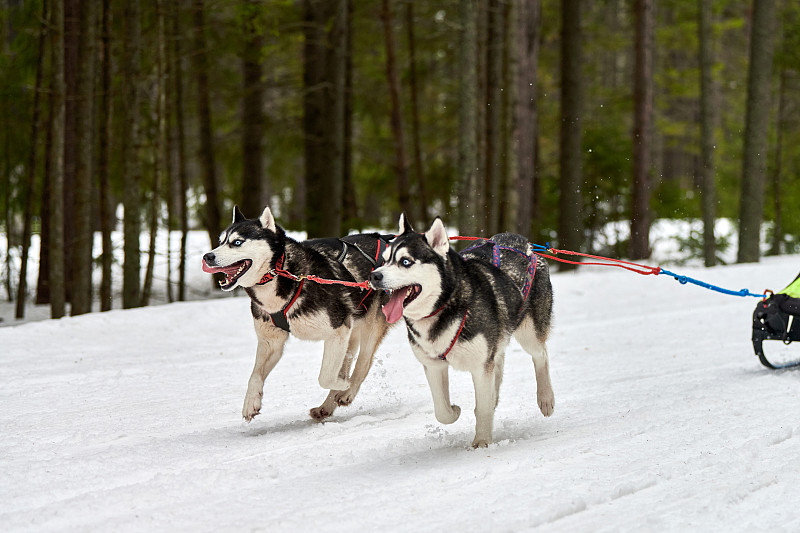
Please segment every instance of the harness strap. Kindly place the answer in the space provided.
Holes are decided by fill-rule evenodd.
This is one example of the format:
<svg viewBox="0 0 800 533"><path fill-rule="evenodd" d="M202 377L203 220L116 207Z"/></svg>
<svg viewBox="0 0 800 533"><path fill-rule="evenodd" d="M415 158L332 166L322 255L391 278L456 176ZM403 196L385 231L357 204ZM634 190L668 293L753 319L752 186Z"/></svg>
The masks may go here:
<svg viewBox="0 0 800 533"><path fill-rule="evenodd" d="M446 351L439 355L438 359L442 360L446 360L446 357L452 349L460 335L464 327L468 312L470 308L467 308L462 319L460 326L455 336Z"/></svg>
<svg viewBox="0 0 800 533"><path fill-rule="evenodd" d="M536 271L538 262L535 254L532 254L529 259L529 265L525 284L523 288L523 304L527 300L532 284Z"/></svg>
<svg viewBox="0 0 800 533"><path fill-rule="evenodd" d="M490 239L486 239L458 236L460 237L451 237L452 240L475 240L482 239L484 242L467 248L459 253L461 254L488 244L492 245L492 263L495 267L500 268L500 259L499 250L506 250L515 252L527 258L529 263L527 271L525 283L521 291L523 298L523 306L528 297L537 268L536 254L533 254L530 245L527 253L516 248L500 245ZM443 306L424 318L430 317L438 313L444 306Z"/></svg>
<svg viewBox="0 0 800 533"><path fill-rule="evenodd" d="M359 303L357 307L364 307L365 311L367 310L366 306L363 305L364 302L367 298L373 291L373 289L369 288L367 291L367 292L360 302Z"/></svg>
<svg viewBox="0 0 800 533"><path fill-rule="evenodd" d="M375 258L373 263L376 268L383 265L384 262L383 257L383 253L386 249L388 247L388 243L382 239L383 238L378 237L378 244Z"/></svg>
<svg viewBox="0 0 800 533"><path fill-rule="evenodd" d="M340 240L340 241L342 245L342 249L339 255L338 257L337 255L336 261L340 263L343 263L346 257L347 253L347 245L348 243L342 240Z"/></svg>
<svg viewBox="0 0 800 533"><path fill-rule="evenodd" d="M298 298L302 290L305 279L302 279L292 299L279 311L270 314L270 317L274 325L287 332L290 332L290 328L287 315L289 310Z"/></svg>
<svg viewBox="0 0 800 533"><path fill-rule="evenodd" d="M372 270L383 265L384 261L383 260L382 255L388 245L386 241L379 237L377 237L377 241L376 254L374 259L369 255L360 247L357 244L342 240L345 245L349 244L349 245L354 247L360 254L372 264ZM359 303L357 307L362 307L366 310L364 302L367 298L373 292L373 288L365 287L368 289L366 294ZM339 255L342 260L346 255L346 251Z"/></svg>
<svg viewBox="0 0 800 533"><path fill-rule="evenodd" d="M360 307L372 291L367 280L360 282L353 282L342 280L327 279L312 275L304 275L298 276L283 269L285 258L285 253L278 260L275 267L263 275L257 285L263 285L271 281L278 276L289 278L295 281L299 281L299 285L294 295L281 310L270 314L270 318L274 325L285 331L290 332L290 328L287 316L289 310L299 297L305 281L309 280L319 284L327 285L334 284L360 288L369 290L359 304ZM343 250L340 256L343 259L346 255L347 242L342 241L343 246ZM372 261L371 257L366 254L356 246L356 247L368 260ZM380 243L378 247L380 251ZM379 243L382 242L379 238Z"/></svg>

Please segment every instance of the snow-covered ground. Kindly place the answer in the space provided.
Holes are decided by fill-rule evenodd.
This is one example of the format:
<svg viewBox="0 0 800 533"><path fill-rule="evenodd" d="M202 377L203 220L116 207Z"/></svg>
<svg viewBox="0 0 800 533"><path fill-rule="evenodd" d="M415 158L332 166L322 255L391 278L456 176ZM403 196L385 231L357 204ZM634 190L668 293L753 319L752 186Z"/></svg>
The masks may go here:
<svg viewBox="0 0 800 533"><path fill-rule="evenodd" d="M306 412L325 398L316 381L321 359L321 344L290 340L285 355L266 383L262 413L249 426L239 418L256 345L246 298L238 297L106 313L0 328L0 531L15 531L669 531L800 531L800 371L770 371L758 364L749 342L752 311L757 300L726 296L676 282L666 276L646 277L614 269L586 267L575 273L553 275L557 318L549 346L557 409L549 420L538 413L532 363L515 342L510 346L495 424L495 443L487 449L470 449L474 428L472 385L468 374L451 373L452 399L463 407L461 419L447 427L436 422L423 371L410 352L402 326L395 327L378 352L374 367L355 402L322 424L312 422ZM680 271L734 289L783 289L800 270L800 256L765 259L758 264ZM800 345L783 348L800 358ZM781 345L775 341L764 346L774 353Z"/></svg>

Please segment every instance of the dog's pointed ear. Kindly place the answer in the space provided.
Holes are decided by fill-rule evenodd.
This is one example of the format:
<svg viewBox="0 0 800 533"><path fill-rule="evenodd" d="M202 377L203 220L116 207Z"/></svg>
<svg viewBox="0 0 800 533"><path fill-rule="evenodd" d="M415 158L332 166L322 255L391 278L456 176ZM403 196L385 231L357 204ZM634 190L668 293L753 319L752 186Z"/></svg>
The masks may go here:
<svg viewBox="0 0 800 533"><path fill-rule="evenodd" d="M276 232L276 226L274 218L269 207L267 206L262 213L259 220L263 228L271 231Z"/></svg>
<svg viewBox="0 0 800 533"><path fill-rule="evenodd" d="M237 205L234 205L233 212L233 217L232 224L246 220L246 218L240 210Z"/></svg>
<svg viewBox="0 0 800 533"><path fill-rule="evenodd" d="M448 236L444 225L441 218L437 217L434 221L431 227L425 234L426 239L430 246L440 255L445 256L450 248Z"/></svg>
<svg viewBox="0 0 800 533"><path fill-rule="evenodd" d="M402 235L408 232L412 232L414 231L410 223L407 218L406 214L404 212L400 214L399 225L399 231L398 235Z"/></svg>

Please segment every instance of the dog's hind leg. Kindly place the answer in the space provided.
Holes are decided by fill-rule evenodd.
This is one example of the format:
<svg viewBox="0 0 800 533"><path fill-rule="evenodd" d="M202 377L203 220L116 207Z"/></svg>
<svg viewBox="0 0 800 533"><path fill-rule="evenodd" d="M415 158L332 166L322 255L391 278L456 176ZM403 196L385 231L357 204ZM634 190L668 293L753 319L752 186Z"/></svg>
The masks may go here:
<svg viewBox="0 0 800 533"><path fill-rule="evenodd" d="M282 356L284 345L288 337L288 333L267 323L256 321L256 330L258 341L255 364L250 377L242 411L243 418L249 422L260 412L263 392L263 386L266 378L273 369Z"/></svg>
<svg viewBox="0 0 800 533"><path fill-rule="evenodd" d="M549 416L553 413L554 407L554 395L549 373L549 358L545 342L537 333L532 318L526 317L514 334L515 339L519 342L523 349L532 356L535 372L537 384L537 401L541 411L544 416Z"/></svg>
<svg viewBox="0 0 800 533"><path fill-rule="evenodd" d="M330 390L324 402L319 406L310 410L310 416L316 420L322 420L332 415L339 403L338 399L345 391ZM339 378L345 380L347 379L355 354L358 349L359 341L359 332L355 330L351 334L348 345L347 352L339 372ZM351 388L353 386L351 381Z"/></svg>
<svg viewBox="0 0 800 533"><path fill-rule="evenodd" d="M376 321L366 321L361 326L360 345L356 362L352 375L350 377L350 387L345 391L340 391L336 393L336 400L339 405L343 406L350 405L355 398L363 382L366 378L372 366L374 355L386 334L388 330L388 324L381 317L374 320ZM380 307L376 306L377 314L382 314Z"/></svg>
<svg viewBox="0 0 800 533"><path fill-rule="evenodd" d="M495 395L495 408L499 400L499 392L503 377L504 365L504 361L505 355L504 351L498 351L494 362L495 366L494 373L494 380L495 387L494 391Z"/></svg>
<svg viewBox="0 0 800 533"><path fill-rule="evenodd" d="M449 385L448 369L449 367L448 363L441 361L430 361L423 364L425 375L429 384L433 399L436 419L441 423L446 424L454 423L460 416L461 410L459 406L450 404Z"/></svg>

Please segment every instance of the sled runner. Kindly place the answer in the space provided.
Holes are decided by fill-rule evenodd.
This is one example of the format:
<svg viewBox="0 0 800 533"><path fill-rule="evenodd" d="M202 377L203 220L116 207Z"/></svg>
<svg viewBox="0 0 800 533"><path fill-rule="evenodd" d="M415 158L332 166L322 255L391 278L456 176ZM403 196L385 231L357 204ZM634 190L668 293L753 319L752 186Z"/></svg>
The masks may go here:
<svg viewBox="0 0 800 533"><path fill-rule="evenodd" d="M800 357L789 362L777 363L770 362L765 355L762 345L764 340L779 340L788 345L795 341L800 341L800 274L790 285L778 293L772 294L767 298L758 303L753 314L753 325L752 340L755 353L764 366L774 369L785 368L800 366Z"/></svg>

